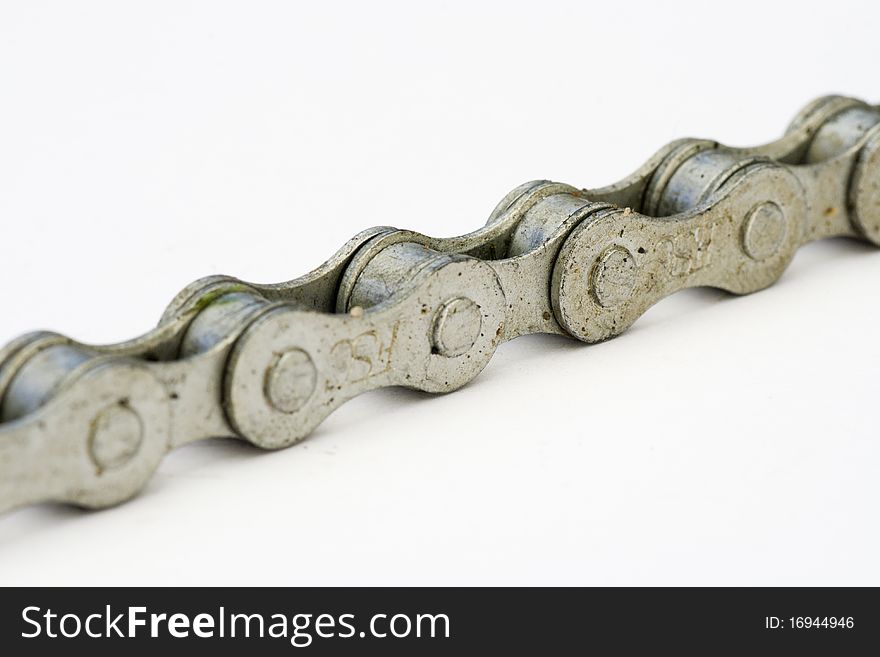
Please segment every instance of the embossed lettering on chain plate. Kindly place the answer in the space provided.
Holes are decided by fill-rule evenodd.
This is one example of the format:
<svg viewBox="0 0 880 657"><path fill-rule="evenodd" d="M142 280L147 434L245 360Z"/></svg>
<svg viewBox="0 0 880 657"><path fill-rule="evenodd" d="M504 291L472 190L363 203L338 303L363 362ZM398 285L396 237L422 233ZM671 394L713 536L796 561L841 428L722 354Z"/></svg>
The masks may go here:
<svg viewBox="0 0 880 657"><path fill-rule="evenodd" d="M759 290L777 281L803 243L832 236L848 236L880 245L880 108L849 97L827 96L810 103L795 118L782 139L756 148L729 148L710 140L684 139L664 147L633 175L606 188L584 189L540 180L517 187L498 204L484 227L461 237L437 238L384 226L359 233L318 270L278 285L259 285L217 275L190 284L170 303L156 329L135 340L108 346L85 345L51 332L26 334L0 350L0 511L48 500L95 508L117 504L141 491L169 449L214 436L236 436L268 450L288 446L304 438L335 408L360 393L383 386L403 386L435 393L453 391L479 375L500 343L529 333L557 333L590 342L611 338L626 329L654 303L679 289L709 285L741 295Z"/></svg>

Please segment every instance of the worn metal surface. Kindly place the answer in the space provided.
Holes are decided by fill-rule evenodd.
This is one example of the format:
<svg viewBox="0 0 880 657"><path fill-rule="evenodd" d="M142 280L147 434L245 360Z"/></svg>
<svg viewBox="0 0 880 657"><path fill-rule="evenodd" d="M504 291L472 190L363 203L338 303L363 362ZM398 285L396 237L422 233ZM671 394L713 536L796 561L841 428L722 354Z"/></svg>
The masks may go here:
<svg viewBox="0 0 880 657"><path fill-rule="evenodd" d="M529 333L558 333L592 343L618 335L659 299L685 287L712 286L742 295L769 286L780 276L802 243L843 234L880 245L880 108L846 97L824 97L805 107L780 140L757 148L729 148L711 141L688 139L669 144L627 179L605 188L586 190L542 180L517 187L500 202L484 227L465 236L439 239L388 227L371 229L356 236L325 264L302 278L276 285L259 285L217 276L192 283L173 300L156 330L129 342L107 346L82 345L55 333L28 334L0 350L0 511L40 501L58 501L98 508L127 500L144 486L166 452L189 442L215 436L236 436L270 450L297 443L341 403L367 390L385 386L404 386L431 392L451 392L477 376L501 342Z"/></svg>

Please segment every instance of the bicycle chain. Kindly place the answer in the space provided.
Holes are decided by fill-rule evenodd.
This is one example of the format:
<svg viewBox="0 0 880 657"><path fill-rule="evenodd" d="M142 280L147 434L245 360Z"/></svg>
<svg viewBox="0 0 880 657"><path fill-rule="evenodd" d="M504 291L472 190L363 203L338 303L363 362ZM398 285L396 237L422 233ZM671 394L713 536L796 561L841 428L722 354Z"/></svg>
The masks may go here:
<svg viewBox="0 0 880 657"><path fill-rule="evenodd" d="M481 372L500 343L529 333L557 333L593 343L620 334L656 301L684 287L714 286L740 295L760 290L777 280L801 244L831 236L852 236L880 245L880 108L849 98L829 95L802 109L782 139L757 148L729 148L712 141L684 139L664 147L635 173L614 185L589 191L546 181L527 182L503 198L484 227L464 236L440 239L383 226L360 233L323 265L306 276L278 285L258 285L216 275L191 284L173 300L156 329L130 342L93 347L47 331L25 335L0 350L0 511L40 501L59 501L94 508L121 503L142 489L167 451L189 442L217 436L237 436L263 448L282 448L298 442L345 400L376 387L399 385L434 393L456 390Z"/></svg>

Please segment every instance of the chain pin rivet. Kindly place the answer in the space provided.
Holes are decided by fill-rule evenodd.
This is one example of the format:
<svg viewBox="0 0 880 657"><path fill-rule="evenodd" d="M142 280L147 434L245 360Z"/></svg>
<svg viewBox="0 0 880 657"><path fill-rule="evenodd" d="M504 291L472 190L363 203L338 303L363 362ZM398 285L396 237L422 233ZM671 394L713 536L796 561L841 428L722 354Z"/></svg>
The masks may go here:
<svg viewBox="0 0 880 657"><path fill-rule="evenodd" d="M471 300L463 297L457 297L444 303L434 316L432 335L432 348L439 355L450 358L459 356L469 351L479 337L482 324L482 317L480 307Z"/></svg>
<svg viewBox="0 0 880 657"><path fill-rule="evenodd" d="M633 254L623 246L615 245L603 252L597 259L592 269L591 280L592 291L600 306L608 308L616 306L628 299L635 287L637 266Z"/></svg>
<svg viewBox="0 0 880 657"><path fill-rule="evenodd" d="M100 411L92 421L88 443L91 458L100 471L111 470L125 465L138 453L143 439L143 424L140 416L123 401L113 404Z"/></svg>
<svg viewBox="0 0 880 657"><path fill-rule="evenodd" d="M293 348L278 356L267 370L265 381L265 395L270 404L277 410L288 414L293 413L300 409L312 395L316 387L317 373L315 366L310 356L300 348Z"/></svg>
<svg viewBox="0 0 880 657"><path fill-rule="evenodd" d="M768 201L760 204L751 210L744 224L742 241L744 250L748 256L758 261L764 260L776 254L785 239L786 229L784 213L776 203Z"/></svg>

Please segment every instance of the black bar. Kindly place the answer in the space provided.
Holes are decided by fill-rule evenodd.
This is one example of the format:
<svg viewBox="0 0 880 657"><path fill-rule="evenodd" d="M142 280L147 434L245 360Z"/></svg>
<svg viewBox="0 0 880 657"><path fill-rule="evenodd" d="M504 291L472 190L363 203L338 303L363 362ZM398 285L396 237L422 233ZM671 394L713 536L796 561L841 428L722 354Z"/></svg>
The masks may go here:
<svg viewBox="0 0 880 657"><path fill-rule="evenodd" d="M317 655L364 654L403 655L442 655L483 650L490 654L549 654L644 654L645 649L684 654L716 654L733 650L771 650L779 654L877 654L880 607L876 588L631 588L627 589L537 588L302 588L219 588L213 589L117 588L57 589L3 589L0 605L0 647L6 656L77 647L92 655L118 655L131 648L146 648L162 655L193 654L194 649L220 654L289 654L293 651ZM184 614L173 627L178 634L189 632L186 638L172 637L166 620L174 614ZM236 637L229 637L232 614L261 615L261 619L234 620ZM130 607L145 607L135 613L135 637L127 637ZM94 614L88 627L93 634L109 633L111 638L92 638L85 635L87 617ZM79 634L71 639L61 635L60 620L66 614L76 614L63 622L66 634ZM194 619L203 613L198 630L207 637L195 636ZM268 637L270 627L286 633L285 637ZM156 621L154 639L151 613L166 616ZM290 641L298 623L296 647ZM245 623L252 636L243 637ZM34 639L21 636L39 631Z"/></svg>

